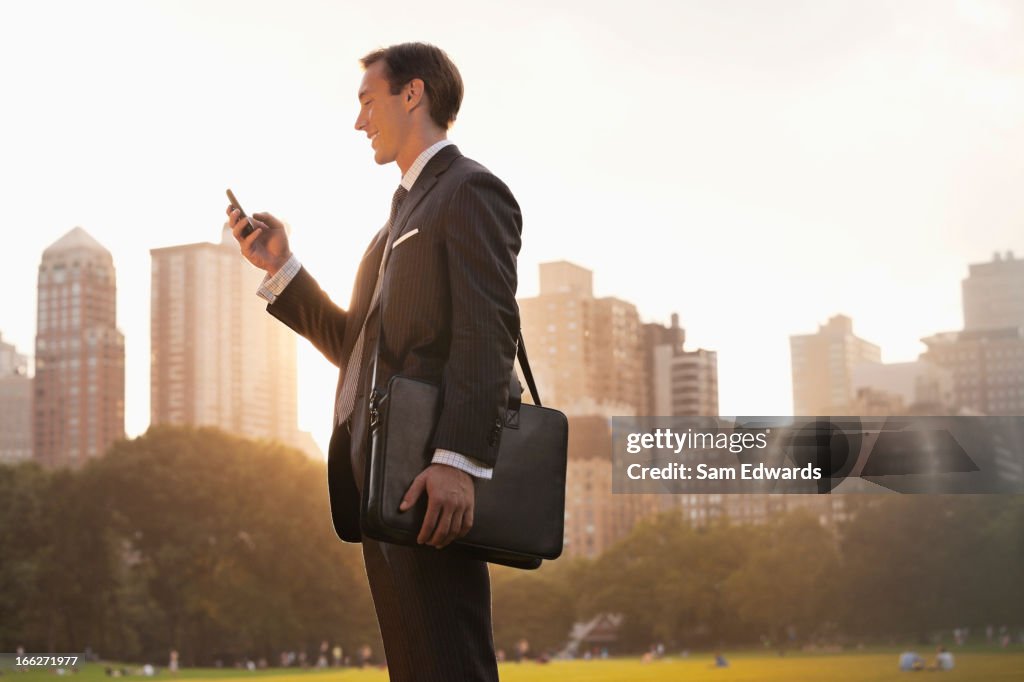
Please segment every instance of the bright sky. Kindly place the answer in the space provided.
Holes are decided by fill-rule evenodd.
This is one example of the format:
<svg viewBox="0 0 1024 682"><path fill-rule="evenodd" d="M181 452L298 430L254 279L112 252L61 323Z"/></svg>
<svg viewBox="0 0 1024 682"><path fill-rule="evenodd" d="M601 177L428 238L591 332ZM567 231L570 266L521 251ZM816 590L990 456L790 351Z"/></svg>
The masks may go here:
<svg viewBox="0 0 1024 682"><path fill-rule="evenodd" d="M36 272L43 248L79 224L112 251L118 274L118 318L127 342L127 432L144 432L149 420L149 248L218 239L228 185L249 211L269 210L293 224L293 249L328 291L346 305L358 259L383 220L399 175L396 166L376 167L366 137L354 131L359 56L375 47L408 40L432 41L447 50L463 72L468 91L452 140L507 181L524 209L520 295L536 294L538 262L567 259L594 270L596 292L636 302L645 321L664 321L678 310L691 345L718 350L722 414L786 414L792 410L788 336L811 331L837 311L852 316L857 334L882 346L885 361L916 359L922 336L961 326L960 285L969 263L989 260L994 250L1024 251L1024 5L992 0L851 1L551 2L480 3L216 2L11 2L0 3L0 181L6 251L4 279L15 286L0 309L0 332L23 352L34 352ZM299 360L300 427L312 432L326 451L335 377L324 359L302 341Z"/></svg>

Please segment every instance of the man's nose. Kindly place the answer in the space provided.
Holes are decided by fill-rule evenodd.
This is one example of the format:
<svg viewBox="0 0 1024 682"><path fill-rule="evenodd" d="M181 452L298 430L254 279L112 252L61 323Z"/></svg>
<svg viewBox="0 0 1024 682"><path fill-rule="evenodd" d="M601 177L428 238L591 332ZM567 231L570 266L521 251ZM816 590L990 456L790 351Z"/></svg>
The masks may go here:
<svg viewBox="0 0 1024 682"><path fill-rule="evenodd" d="M357 131L361 131L365 127L366 123L363 116L362 112L360 112L355 121L355 126L354 126Z"/></svg>

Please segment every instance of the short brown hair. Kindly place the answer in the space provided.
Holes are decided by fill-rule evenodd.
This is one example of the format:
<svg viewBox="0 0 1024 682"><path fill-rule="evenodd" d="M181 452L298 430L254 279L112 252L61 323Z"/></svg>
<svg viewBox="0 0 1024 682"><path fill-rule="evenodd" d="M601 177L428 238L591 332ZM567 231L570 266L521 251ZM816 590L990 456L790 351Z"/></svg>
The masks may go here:
<svg viewBox="0 0 1024 682"><path fill-rule="evenodd" d="M360 61L364 69L379 61L383 61L391 93L398 94L404 86L412 80L418 78L422 80L429 100L429 110L431 118L442 129L448 129L457 117L464 91L462 78L456 66L442 49L429 44L415 42L395 45L375 50L362 57Z"/></svg>

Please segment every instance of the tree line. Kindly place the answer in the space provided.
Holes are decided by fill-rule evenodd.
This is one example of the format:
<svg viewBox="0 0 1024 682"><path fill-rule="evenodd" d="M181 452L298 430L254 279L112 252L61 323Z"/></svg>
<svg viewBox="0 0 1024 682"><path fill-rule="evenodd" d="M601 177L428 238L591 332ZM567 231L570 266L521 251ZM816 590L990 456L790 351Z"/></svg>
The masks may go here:
<svg viewBox="0 0 1024 682"><path fill-rule="evenodd" d="M212 429L153 427L142 437L116 443L107 454L77 471L44 469L32 463L0 467L0 650L14 651L19 645L32 652L92 650L111 660L164 662L173 648L186 666L265 658L273 665L282 651L316 652L323 640L352 652L365 645L382 652L359 546L340 542L330 526L325 465L281 444L243 439ZM714 526L694 530L671 513L641 524L626 538L596 560L559 560L533 572L492 569L495 645L510 652L525 637L535 652L563 646L573 623L603 613L624 614L615 652L633 652L660 641L671 647L694 648L772 641L884 641L964 626L1021 625L1024 600L1024 498L1007 496L908 496L862 497L854 518L836 528L822 528L813 517L793 513L761 526Z"/></svg>
<svg viewBox="0 0 1024 682"><path fill-rule="evenodd" d="M552 574L563 573L563 582L573 585L575 616L580 619L607 612L625 615L617 646L624 650L644 650L657 641L676 648L701 648L764 643L784 648L806 644L843 645L920 642L943 632L948 642L953 628L966 627L979 634L988 625L1007 626L1017 632L1024 621L1024 496L995 496L868 495L845 499L855 512L852 519L833 527L822 527L811 513L799 509L758 526L716 526L694 530L674 515L664 515L635 528L631 535L594 561L553 567Z"/></svg>

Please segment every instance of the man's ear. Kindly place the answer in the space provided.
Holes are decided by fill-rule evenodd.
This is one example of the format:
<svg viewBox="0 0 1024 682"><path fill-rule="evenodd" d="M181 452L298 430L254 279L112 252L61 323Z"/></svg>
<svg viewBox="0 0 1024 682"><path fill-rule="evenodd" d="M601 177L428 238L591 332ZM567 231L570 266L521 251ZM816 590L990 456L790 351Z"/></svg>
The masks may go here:
<svg viewBox="0 0 1024 682"><path fill-rule="evenodd" d="M405 88L405 106L407 111L411 111L418 107L424 100L425 92L424 83L421 79L417 78L410 81Z"/></svg>

